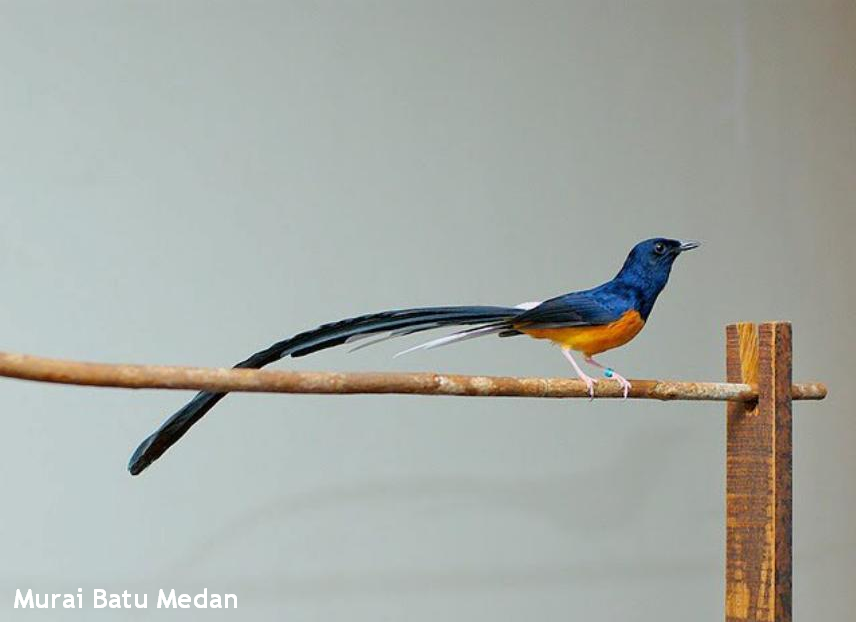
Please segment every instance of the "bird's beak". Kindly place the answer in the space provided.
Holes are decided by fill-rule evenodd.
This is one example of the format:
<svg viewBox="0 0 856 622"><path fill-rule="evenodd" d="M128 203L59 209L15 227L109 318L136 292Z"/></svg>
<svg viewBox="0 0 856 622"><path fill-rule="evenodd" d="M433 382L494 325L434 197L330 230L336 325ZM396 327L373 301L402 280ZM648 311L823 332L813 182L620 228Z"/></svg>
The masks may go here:
<svg viewBox="0 0 856 622"><path fill-rule="evenodd" d="M682 242L679 248L679 251L682 252L694 249L700 247L701 243L697 241L686 241Z"/></svg>

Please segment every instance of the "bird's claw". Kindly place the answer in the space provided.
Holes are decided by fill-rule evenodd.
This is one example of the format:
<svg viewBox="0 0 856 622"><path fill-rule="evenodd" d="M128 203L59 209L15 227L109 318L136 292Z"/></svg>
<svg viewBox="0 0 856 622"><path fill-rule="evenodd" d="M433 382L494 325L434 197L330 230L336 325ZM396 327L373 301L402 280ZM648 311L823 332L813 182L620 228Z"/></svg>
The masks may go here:
<svg viewBox="0 0 856 622"><path fill-rule="evenodd" d="M585 383L590 397L590 401L593 401L595 397L595 386L598 382L598 380L589 376L585 376L581 378Z"/></svg>
<svg viewBox="0 0 856 622"><path fill-rule="evenodd" d="M613 373L613 379L619 382L620 385L623 390L623 399L625 400L628 398L629 392L632 387L631 383L626 379L618 374Z"/></svg>

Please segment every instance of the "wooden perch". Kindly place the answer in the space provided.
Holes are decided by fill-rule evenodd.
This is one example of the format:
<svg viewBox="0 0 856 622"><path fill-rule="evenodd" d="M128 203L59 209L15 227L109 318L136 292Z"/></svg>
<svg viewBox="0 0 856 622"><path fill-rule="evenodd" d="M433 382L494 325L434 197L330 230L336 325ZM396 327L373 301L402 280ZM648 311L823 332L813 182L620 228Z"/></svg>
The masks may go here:
<svg viewBox="0 0 856 622"><path fill-rule="evenodd" d="M583 381L566 378L493 377L429 373L319 372L90 363L46 358L14 353L0 353L0 376L43 382L92 386L128 388L202 390L220 392L261 392L315 394L398 394L564 398L589 397ZM710 382L687 382L656 380L632 380L631 398L643 399L750 402L758 400L758 387L753 384ZM820 383L804 383L792 385L791 394L792 400L819 400L826 396L826 387ZM601 379L594 394L599 398L619 398L624 395L617 381Z"/></svg>

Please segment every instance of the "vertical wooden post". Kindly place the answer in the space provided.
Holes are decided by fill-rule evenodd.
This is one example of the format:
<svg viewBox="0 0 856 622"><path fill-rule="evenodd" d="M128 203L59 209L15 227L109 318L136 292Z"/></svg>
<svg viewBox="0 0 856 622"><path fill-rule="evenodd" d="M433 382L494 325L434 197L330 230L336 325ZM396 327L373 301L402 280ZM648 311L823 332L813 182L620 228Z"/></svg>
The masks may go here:
<svg viewBox="0 0 856 622"><path fill-rule="evenodd" d="M727 409L726 508L726 622L748 621L791 622L792 449L791 388L792 349L790 324L782 321L760 324L743 323L727 326L727 381L757 384L759 392L758 403L729 402Z"/></svg>

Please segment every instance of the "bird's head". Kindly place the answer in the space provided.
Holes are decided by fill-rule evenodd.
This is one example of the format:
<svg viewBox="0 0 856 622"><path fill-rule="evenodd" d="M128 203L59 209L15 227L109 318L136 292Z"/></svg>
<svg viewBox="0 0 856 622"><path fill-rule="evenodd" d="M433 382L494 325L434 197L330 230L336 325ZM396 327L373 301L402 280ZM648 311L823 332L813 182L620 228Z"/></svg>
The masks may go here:
<svg viewBox="0 0 856 622"><path fill-rule="evenodd" d="M665 238L652 238L638 243L633 247L616 279L639 288L649 309L660 292L667 283L672 265L677 257L683 252L697 248L701 243L694 241L682 241Z"/></svg>

